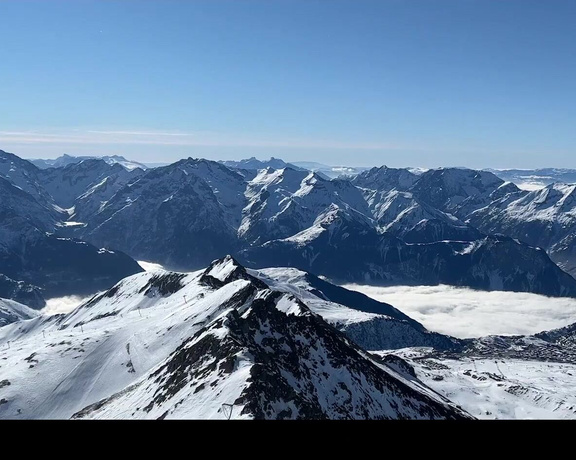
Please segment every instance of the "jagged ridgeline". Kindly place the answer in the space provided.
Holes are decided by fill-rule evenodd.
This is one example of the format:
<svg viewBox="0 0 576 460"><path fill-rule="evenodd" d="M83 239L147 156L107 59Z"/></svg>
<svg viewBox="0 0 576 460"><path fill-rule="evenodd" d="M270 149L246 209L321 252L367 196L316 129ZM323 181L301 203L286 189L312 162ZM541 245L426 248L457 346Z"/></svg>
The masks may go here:
<svg viewBox="0 0 576 460"><path fill-rule="evenodd" d="M290 419L463 419L471 416L402 370L401 363L384 361L366 351L342 332L350 325L382 328L385 336L412 330L412 334L454 349L460 345L456 339L429 333L425 328L388 305L375 302L358 302L364 310L355 310L327 299L339 297L346 303L346 295L360 295L318 283L307 274L293 270L260 273L247 270L230 257L214 261L207 269L189 274L167 272L143 273L131 276L67 314L48 317L38 316L0 328L0 358L3 380L0 389L0 418L225 418Z"/></svg>
<svg viewBox="0 0 576 460"><path fill-rule="evenodd" d="M490 172L456 168L442 168L415 173L413 169L380 167L333 179L274 158L265 163L254 159L226 164L191 157L163 167L146 168L117 156L102 159L63 157L52 164L36 162L42 169L14 155L0 151L0 183L2 223L2 274L17 282L23 282L47 296L92 292L109 287L122 278L141 269L132 259L152 261L179 271L197 270L228 253L250 268L289 266L339 281L381 285L427 285L446 284L477 289L529 292L551 296L576 296L576 281L569 273L574 274L574 186L554 184L539 192L526 192Z"/></svg>

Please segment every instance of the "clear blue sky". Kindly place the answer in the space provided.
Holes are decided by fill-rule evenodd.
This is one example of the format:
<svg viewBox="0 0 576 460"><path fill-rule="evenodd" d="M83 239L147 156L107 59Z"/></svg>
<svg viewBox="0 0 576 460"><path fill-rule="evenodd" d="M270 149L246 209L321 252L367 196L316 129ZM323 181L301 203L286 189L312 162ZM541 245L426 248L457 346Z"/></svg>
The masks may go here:
<svg viewBox="0 0 576 460"><path fill-rule="evenodd" d="M188 156L218 159L277 156L289 161L306 160L337 164L408 166L532 167L551 166L576 168L576 0L351 0L67 1L0 1L0 148L27 157L55 157L61 154L121 154L140 161L171 161Z"/></svg>

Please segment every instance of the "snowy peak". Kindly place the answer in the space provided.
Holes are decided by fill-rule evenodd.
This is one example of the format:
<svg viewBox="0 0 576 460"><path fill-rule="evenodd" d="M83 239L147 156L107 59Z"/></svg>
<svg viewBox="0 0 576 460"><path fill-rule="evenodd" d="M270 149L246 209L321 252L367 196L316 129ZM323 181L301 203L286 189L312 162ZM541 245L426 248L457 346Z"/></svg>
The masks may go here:
<svg viewBox="0 0 576 460"><path fill-rule="evenodd" d="M91 191L102 192L102 185L115 183L116 190L144 172L139 168L128 170L117 163L110 164L101 159L85 159L78 162L71 163L63 167L40 170L39 177L43 185L54 199L57 204L63 208L68 208L74 205L75 201L79 198L86 200L86 194ZM112 195L108 192L107 199Z"/></svg>
<svg viewBox="0 0 576 460"><path fill-rule="evenodd" d="M526 205L535 211L543 209L550 209L551 213L555 214L572 211L576 208L576 184L568 184L552 183L541 189L527 193L525 196L516 202L517 205Z"/></svg>
<svg viewBox="0 0 576 460"><path fill-rule="evenodd" d="M92 160L94 159L103 161L110 165L114 165L116 164L122 166L125 170L130 171L136 169L140 169L144 170L148 168L144 164L129 160L128 160L122 156L117 155L107 156L72 156L64 153L63 155L55 159L34 159L29 161L40 169L55 168L60 168L65 167L71 164L76 164L86 160Z"/></svg>
<svg viewBox="0 0 576 460"><path fill-rule="evenodd" d="M368 200L378 225L383 231L388 232L410 243L418 243L448 240L466 241L476 239L481 236L480 232L466 224L450 214L441 211L414 197L412 193L393 190L389 192L371 192Z"/></svg>
<svg viewBox="0 0 576 460"><path fill-rule="evenodd" d="M260 288L266 288L266 285L256 278L250 275L243 266L238 263L232 256L228 255L225 258L214 260L206 270L205 270L200 278L200 281L214 287L215 286L221 287L222 286L237 280L245 280L253 283Z"/></svg>
<svg viewBox="0 0 576 460"><path fill-rule="evenodd" d="M504 181L490 172L456 168L441 168L423 173L411 189L414 194L438 209L450 212L458 212L465 204L465 200L472 198L476 199L480 198L488 200L491 193L500 187Z"/></svg>
<svg viewBox="0 0 576 460"><path fill-rule="evenodd" d="M269 168L276 169L283 169L288 167L295 170L304 170L304 169L289 163L287 163L281 159L276 158L272 157L268 160L259 160L254 157L237 161L228 160L219 162L230 168L244 169L255 170L259 170Z"/></svg>
<svg viewBox="0 0 576 460"><path fill-rule="evenodd" d="M406 169L388 168L386 165L381 167L375 167L356 176L352 181L355 185L365 188L381 191L399 190L403 191L407 190L417 181L419 177Z"/></svg>
<svg viewBox="0 0 576 460"><path fill-rule="evenodd" d="M26 192L42 205L47 207L53 205L53 199L41 183L39 179L40 170L35 166L29 162L13 154L0 150L0 176L15 186Z"/></svg>

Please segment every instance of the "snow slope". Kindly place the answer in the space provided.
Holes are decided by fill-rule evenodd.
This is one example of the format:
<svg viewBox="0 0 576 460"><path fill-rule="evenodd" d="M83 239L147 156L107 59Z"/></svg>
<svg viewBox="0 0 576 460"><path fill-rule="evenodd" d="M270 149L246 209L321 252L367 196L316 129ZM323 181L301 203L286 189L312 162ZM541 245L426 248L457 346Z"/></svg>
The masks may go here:
<svg viewBox="0 0 576 460"><path fill-rule="evenodd" d="M325 322L294 295L273 290L249 274L230 257L213 262L206 270L185 274L161 271L136 274L123 280L111 289L98 295L66 315L42 316L0 327L0 418L229 418L253 418L464 418L468 416L448 401L416 380L407 379L382 362L373 359Z"/></svg>
<svg viewBox="0 0 576 460"><path fill-rule="evenodd" d="M0 327L16 322L33 318L39 315L38 311L32 309L24 305L12 300L0 298Z"/></svg>
<svg viewBox="0 0 576 460"><path fill-rule="evenodd" d="M571 364L530 360L510 359L469 358L455 359L421 358L418 350L408 349L393 352L405 359L414 368L416 377L479 419L576 419L576 397L573 390L576 385L576 364Z"/></svg>

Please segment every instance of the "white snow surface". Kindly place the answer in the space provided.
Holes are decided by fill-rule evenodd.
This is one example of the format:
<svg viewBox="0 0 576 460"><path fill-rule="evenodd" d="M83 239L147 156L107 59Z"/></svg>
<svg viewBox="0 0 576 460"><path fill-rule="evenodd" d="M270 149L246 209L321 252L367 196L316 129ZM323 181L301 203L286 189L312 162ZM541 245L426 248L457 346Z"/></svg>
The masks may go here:
<svg viewBox="0 0 576 460"><path fill-rule="evenodd" d="M12 300L0 298L0 327L11 323L36 317L40 314L37 310L34 310L22 304Z"/></svg>
<svg viewBox="0 0 576 460"><path fill-rule="evenodd" d="M368 321L375 318L389 318L388 316L356 310L347 307L334 302L323 300L309 291L310 287L305 278L306 273L297 269L291 268L268 268L257 270L248 269L247 271L254 276L261 279L273 289L295 295L305 303L313 312L318 314L331 324L344 324L344 325Z"/></svg>
<svg viewBox="0 0 576 460"><path fill-rule="evenodd" d="M417 377L433 389L454 402L476 417L482 419L576 419L576 395L574 391L576 384L576 365L560 363L511 359L480 359L464 358L459 360L445 359L413 359L421 353L416 349L394 350L393 354L403 357L415 368Z"/></svg>
<svg viewBox="0 0 576 460"><path fill-rule="evenodd" d="M353 284L343 284L344 288L361 292L379 301L389 303L419 322L430 330L462 338L479 337L489 335L517 335L532 334L561 327L576 322L576 299L566 298L554 298L528 293L493 291L481 291L444 285L434 286L403 286L381 287Z"/></svg>
<svg viewBox="0 0 576 460"><path fill-rule="evenodd" d="M68 418L84 407L124 389L165 359L188 337L194 334L208 318L220 315L220 306L248 281L243 280L235 281L214 292L193 281L201 274L197 272L186 275L182 283L186 286L170 296L163 297L152 291L148 295L138 292L145 287L154 272L143 272L120 281L118 291L113 297L103 297L93 304L85 303L67 315L39 316L31 320L11 324L0 329L0 375L12 384L2 389L2 397L10 402L0 406L0 418ZM211 406L195 405L194 411L183 415L191 418L209 418L215 416Z"/></svg>
<svg viewBox="0 0 576 460"><path fill-rule="evenodd" d="M252 282L240 278L216 289L201 281L202 270L186 274L177 274L160 270L141 273L125 278L109 291L95 296L67 314L45 315L0 327L0 381L6 382L0 388L0 418L20 419L33 418L46 419L69 418L83 409L81 416L92 418L176 418L199 419L228 417L223 405L234 403L232 418L250 418L249 414L240 415L244 405L237 400L248 385L253 359L243 347L234 357L234 368L223 376L209 370L214 357L208 355L201 368L209 371L180 388L165 406L158 402L151 410L140 410L155 397L162 384L155 376L181 346L190 347L208 335L223 339L229 333L224 320L234 307L241 316L249 314L252 299L248 298L240 308L233 300ZM338 400L349 401L349 393L324 391L320 388L332 388L340 381L352 388L362 384L364 389L354 394L353 405L354 414L366 413L364 404L370 402L369 413L375 416L396 411L394 400L404 405L400 413L418 419L423 402L417 399L401 402L401 396L379 391L354 370L335 367L321 343L312 337L294 336L309 353L310 363L325 363L318 368L308 364L320 380L315 383L322 408L338 407ZM301 272L289 269L284 272L268 271L259 275L285 293L275 301L276 308L287 315L309 314L293 293L300 294L305 303L318 312L330 310L330 304L299 288ZM425 394L442 404L451 404L418 382L408 381L385 366L384 371L414 390ZM211 266L210 273L224 279L230 274L231 258ZM346 307L333 304L332 318L340 317L355 320ZM167 276L178 277L174 291L162 292L154 280L164 279L170 286L174 279ZM276 411L290 410L294 418L299 414L289 401L278 400ZM278 335L263 323L259 333L263 339L271 340ZM285 378L298 388L301 383L286 373ZM272 291L259 289L257 297L266 298ZM371 316L357 311L358 320ZM279 278L273 284L269 274Z"/></svg>

